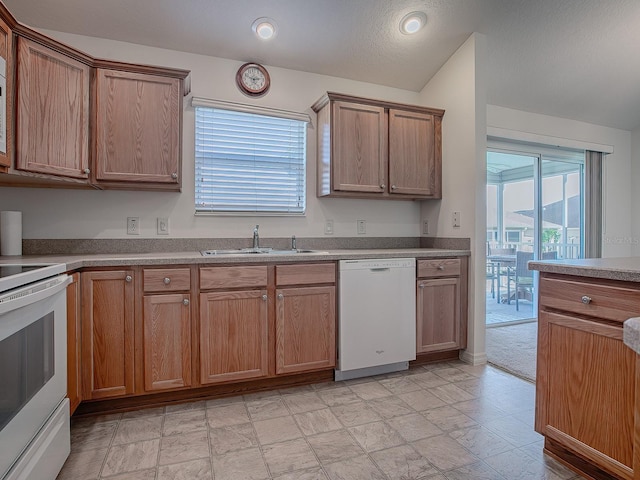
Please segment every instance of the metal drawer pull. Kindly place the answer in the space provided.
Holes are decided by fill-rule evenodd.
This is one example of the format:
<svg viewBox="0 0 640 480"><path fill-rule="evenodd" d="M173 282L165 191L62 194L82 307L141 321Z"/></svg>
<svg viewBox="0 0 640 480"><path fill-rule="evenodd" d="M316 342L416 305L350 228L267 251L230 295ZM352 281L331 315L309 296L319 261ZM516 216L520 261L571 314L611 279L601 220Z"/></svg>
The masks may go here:
<svg viewBox="0 0 640 480"><path fill-rule="evenodd" d="M173 179L177 179L178 177L177 172L176 174L175 172L171 174L171 178Z"/></svg>
<svg viewBox="0 0 640 480"><path fill-rule="evenodd" d="M592 301L591 297L584 295L586 296L582 296L581 300L584 305L588 304Z"/></svg>
<svg viewBox="0 0 640 480"><path fill-rule="evenodd" d="M128 275L125 277L125 281L129 283L132 281L132 276Z"/></svg>
<svg viewBox="0 0 640 480"><path fill-rule="evenodd" d="M442 271L445 269L443 265L438 265L437 268L437 270Z"/></svg>
<svg viewBox="0 0 640 480"><path fill-rule="evenodd" d="M267 297L268 298L266 294L264 295L262 295L262 299L265 301L267 301Z"/></svg>
<svg viewBox="0 0 640 480"><path fill-rule="evenodd" d="M185 299L187 298L183 299L183 304L186 306L188 306L190 302L189 303L189 299Z"/></svg>
<svg viewBox="0 0 640 480"><path fill-rule="evenodd" d="M426 285L424 284L420 284L419 287L420 289L424 289Z"/></svg>
<svg viewBox="0 0 640 480"><path fill-rule="evenodd" d="M171 281L171 279L169 277L165 277L163 281L165 285L169 285Z"/></svg>
<svg viewBox="0 0 640 480"><path fill-rule="evenodd" d="M284 297L285 296L281 293L279 294L278 295L278 299L282 300Z"/></svg>
<svg viewBox="0 0 640 480"><path fill-rule="evenodd" d="M380 189L384 190L386 187L386 186L383 182L380 186Z"/></svg>

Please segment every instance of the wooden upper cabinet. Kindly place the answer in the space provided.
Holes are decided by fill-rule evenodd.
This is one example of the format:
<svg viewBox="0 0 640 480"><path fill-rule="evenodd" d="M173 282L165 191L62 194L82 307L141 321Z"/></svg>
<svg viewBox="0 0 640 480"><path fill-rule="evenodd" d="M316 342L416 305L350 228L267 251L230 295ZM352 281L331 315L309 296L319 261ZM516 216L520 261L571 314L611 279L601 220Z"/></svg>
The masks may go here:
<svg viewBox="0 0 640 480"><path fill-rule="evenodd" d="M386 124L384 108L347 102L334 102L333 107L334 129L333 133L334 145L334 158L333 181L334 189L353 192L367 192L382 193L384 189L387 166Z"/></svg>
<svg viewBox="0 0 640 480"><path fill-rule="evenodd" d="M389 174L390 194L395 195L416 195L437 198L441 198L441 161L437 161L441 155L436 150L440 148L435 136L436 128L436 117L432 115L394 109L389 109Z"/></svg>
<svg viewBox="0 0 640 480"><path fill-rule="evenodd" d="M178 78L106 69L96 69L96 82L95 163L97 181L144 182L180 185L181 83Z"/></svg>
<svg viewBox="0 0 640 480"><path fill-rule="evenodd" d="M89 104L90 70L89 66L26 38L18 37L17 48L16 168L24 171L76 178L88 179L89 167Z"/></svg>
<svg viewBox="0 0 640 480"><path fill-rule="evenodd" d="M369 99L329 92L311 107L317 114L317 195L341 197L403 199L441 198L441 128L444 111L425 107Z"/></svg>
<svg viewBox="0 0 640 480"><path fill-rule="evenodd" d="M13 78L13 34L11 29L7 23L0 16L0 56L4 61L4 67L0 72L4 78L5 84L0 94L0 107L2 110L0 113L0 172L5 171L11 166L13 147Z"/></svg>

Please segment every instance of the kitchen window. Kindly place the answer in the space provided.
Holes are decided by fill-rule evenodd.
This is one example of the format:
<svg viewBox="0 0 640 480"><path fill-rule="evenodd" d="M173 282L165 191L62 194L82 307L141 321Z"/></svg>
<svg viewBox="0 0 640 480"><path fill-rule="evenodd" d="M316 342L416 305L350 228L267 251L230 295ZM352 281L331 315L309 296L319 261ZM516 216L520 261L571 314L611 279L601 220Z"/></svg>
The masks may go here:
<svg viewBox="0 0 640 480"><path fill-rule="evenodd" d="M197 214L242 214L301 215L305 214L306 198L306 131L308 116L293 112L200 99L194 99L192 103L195 108L195 210Z"/></svg>

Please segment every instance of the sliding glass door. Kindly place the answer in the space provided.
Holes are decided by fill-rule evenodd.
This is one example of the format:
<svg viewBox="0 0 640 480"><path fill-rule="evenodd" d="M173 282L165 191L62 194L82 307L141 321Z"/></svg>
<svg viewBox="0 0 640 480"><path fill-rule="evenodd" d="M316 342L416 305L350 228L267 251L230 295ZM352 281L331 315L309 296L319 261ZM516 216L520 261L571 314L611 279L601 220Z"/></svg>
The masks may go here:
<svg viewBox="0 0 640 480"><path fill-rule="evenodd" d="M537 302L534 273L526 267L528 261L538 259L567 258L582 258L584 253L584 153L549 151L541 148L538 152L530 148L520 151L501 148L490 148L487 153L487 324L521 321L536 317Z"/></svg>

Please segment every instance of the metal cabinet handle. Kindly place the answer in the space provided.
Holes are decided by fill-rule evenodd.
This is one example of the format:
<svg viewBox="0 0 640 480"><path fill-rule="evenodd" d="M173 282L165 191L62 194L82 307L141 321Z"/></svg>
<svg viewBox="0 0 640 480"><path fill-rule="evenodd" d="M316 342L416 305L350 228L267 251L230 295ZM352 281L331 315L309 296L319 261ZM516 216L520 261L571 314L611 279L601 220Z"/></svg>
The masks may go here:
<svg viewBox="0 0 640 480"><path fill-rule="evenodd" d="M85 168L83 171L83 173L88 174L86 175L90 174L90 170L89 168Z"/></svg>
<svg viewBox="0 0 640 480"><path fill-rule="evenodd" d="M424 284L420 284L419 287L420 289L424 289L426 285Z"/></svg>
<svg viewBox="0 0 640 480"><path fill-rule="evenodd" d="M178 174L174 172L174 173L171 174L171 178L173 179L177 179L178 178Z"/></svg>
<svg viewBox="0 0 640 480"><path fill-rule="evenodd" d="M588 304L592 301L591 297L584 295L581 299L582 303L586 305L587 304Z"/></svg>
<svg viewBox="0 0 640 480"><path fill-rule="evenodd" d="M392 185L391 188L391 190L395 190L397 188L396 185Z"/></svg>
<svg viewBox="0 0 640 480"><path fill-rule="evenodd" d="M278 299L282 300L284 297L285 296L281 293L279 294L278 295Z"/></svg>
<svg viewBox="0 0 640 480"><path fill-rule="evenodd" d="M444 266L442 265L438 265L437 268L437 270L442 271L444 270Z"/></svg>
<svg viewBox="0 0 640 480"><path fill-rule="evenodd" d="M169 277L165 277L163 281L165 285L169 285L171 283L171 279Z"/></svg>
<svg viewBox="0 0 640 480"><path fill-rule="evenodd" d="M383 183L381 184L380 185L380 189L384 190L386 187L387 186Z"/></svg>
<svg viewBox="0 0 640 480"><path fill-rule="evenodd" d="M190 304L189 299L185 299L187 298L183 299L183 303L186 307L187 306Z"/></svg>
<svg viewBox="0 0 640 480"><path fill-rule="evenodd" d="M125 278L125 281L129 283L132 281L132 277L131 275L127 275Z"/></svg>
<svg viewBox="0 0 640 480"><path fill-rule="evenodd" d="M263 296L262 294L262 299L263 301L267 301L268 298L266 294L264 294Z"/></svg>

